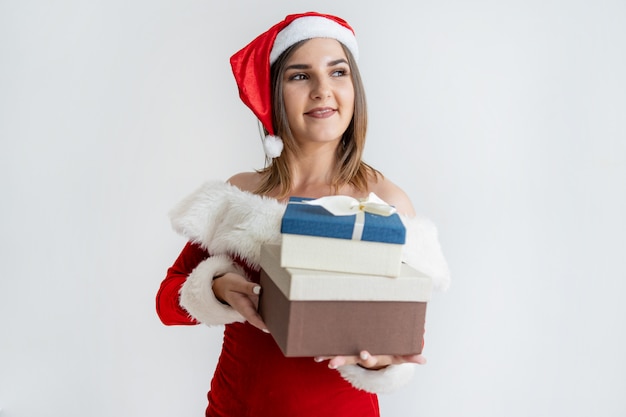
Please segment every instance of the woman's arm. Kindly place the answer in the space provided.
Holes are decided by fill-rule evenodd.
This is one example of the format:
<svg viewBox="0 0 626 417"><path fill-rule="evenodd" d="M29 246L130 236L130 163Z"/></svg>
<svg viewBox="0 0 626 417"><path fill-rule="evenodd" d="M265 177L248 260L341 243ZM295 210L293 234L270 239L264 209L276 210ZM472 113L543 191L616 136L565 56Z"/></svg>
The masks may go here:
<svg viewBox="0 0 626 417"><path fill-rule="evenodd" d="M197 265L208 257L208 253L198 245L188 242L174 263L168 270L165 278L162 282L156 297L156 307L157 313L161 321L166 325L193 325L198 324L180 304L180 290L191 272L195 269Z"/></svg>

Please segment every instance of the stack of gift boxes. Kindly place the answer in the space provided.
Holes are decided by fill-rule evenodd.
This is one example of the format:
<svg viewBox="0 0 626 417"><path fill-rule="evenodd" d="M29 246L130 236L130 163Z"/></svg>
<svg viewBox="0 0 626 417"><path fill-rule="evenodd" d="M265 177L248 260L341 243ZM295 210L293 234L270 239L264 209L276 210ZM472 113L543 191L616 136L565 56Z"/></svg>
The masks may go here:
<svg viewBox="0 0 626 417"><path fill-rule="evenodd" d="M261 250L261 285L263 289L258 311L285 356L357 355L362 349L374 354L392 354L401 355L421 353L422 349L426 306L432 291L432 279L401 261L406 232L400 217L395 213L388 215L373 214L359 209L352 215L335 215L309 199L291 198L283 217L281 227L282 245L264 245Z"/></svg>

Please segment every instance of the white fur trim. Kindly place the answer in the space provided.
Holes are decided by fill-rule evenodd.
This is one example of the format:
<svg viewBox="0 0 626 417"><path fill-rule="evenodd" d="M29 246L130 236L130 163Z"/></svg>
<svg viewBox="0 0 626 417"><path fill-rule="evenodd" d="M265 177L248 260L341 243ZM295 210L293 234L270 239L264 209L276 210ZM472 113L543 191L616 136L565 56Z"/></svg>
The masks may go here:
<svg viewBox="0 0 626 417"><path fill-rule="evenodd" d="M357 365L348 365L337 368L343 378L356 388L369 392L381 394L382 393L388 393L398 389L410 382L413 377L414 371L416 365L411 363L392 365L380 370L368 370Z"/></svg>
<svg viewBox="0 0 626 417"><path fill-rule="evenodd" d="M228 257L219 255L208 258L199 264L190 274L180 290L180 305L196 320L210 326L219 325L236 322L244 322L245 320L237 311L230 307L221 303L215 296L212 287L213 277L218 274L229 272L243 273L240 269L236 267Z"/></svg>
<svg viewBox="0 0 626 417"><path fill-rule="evenodd" d="M265 154L270 158L276 158L280 156L282 152L283 148L283 142L281 138L277 136L271 135L266 135L263 140L263 146Z"/></svg>
<svg viewBox="0 0 626 417"><path fill-rule="evenodd" d="M303 40L315 38L330 38L338 40L350 50L355 60L358 60L358 46L353 32L346 27L328 18L317 16L305 16L295 20L282 30L277 35L270 54L270 65L273 64L284 51L294 44Z"/></svg>
<svg viewBox="0 0 626 417"><path fill-rule="evenodd" d="M414 217L400 216L407 230L406 237L406 242L403 248L403 261L432 278L434 288L440 290L444 290L448 289L450 282L450 272L440 246L437 229L433 222L428 219L421 217Z"/></svg>
<svg viewBox="0 0 626 417"><path fill-rule="evenodd" d="M253 267L258 268L261 245L265 243L276 244L281 243L280 224L286 206L273 199L243 191L232 185L222 182L207 182L175 207L170 213L173 228L188 239L199 244L212 255L225 254L240 257Z"/></svg>

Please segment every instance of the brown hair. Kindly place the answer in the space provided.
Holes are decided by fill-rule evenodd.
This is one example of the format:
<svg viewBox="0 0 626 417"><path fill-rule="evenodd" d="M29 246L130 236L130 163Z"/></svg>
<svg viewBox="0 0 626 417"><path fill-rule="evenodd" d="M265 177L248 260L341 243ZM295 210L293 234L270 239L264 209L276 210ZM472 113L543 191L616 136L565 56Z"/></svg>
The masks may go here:
<svg viewBox="0 0 626 417"><path fill-rule="evenodd" d="M377 178L383 174L361 161L364 148L367 128L367 109L364 89L358 68L355 60L348 48L341 44L348 62L355 95L354 112L351 122L344 133L336 154L337 165L332 177L332 185L336 192L341 186L348 184L353 186L360 191L367 191L368 180ZM307 40L303 40L293 45L284 52L271 67L272 113L274 132L283 139L284 147L282 155L272 160L267 159L267 166L258 172L263 175L263 179L255 193L260 194L265 194L279 188L279 198L286 196L291 188L290 168L288 162L289 158L298 154L298 146L292 135L287 119L283 96L283 76L288 58Z"/></svg>

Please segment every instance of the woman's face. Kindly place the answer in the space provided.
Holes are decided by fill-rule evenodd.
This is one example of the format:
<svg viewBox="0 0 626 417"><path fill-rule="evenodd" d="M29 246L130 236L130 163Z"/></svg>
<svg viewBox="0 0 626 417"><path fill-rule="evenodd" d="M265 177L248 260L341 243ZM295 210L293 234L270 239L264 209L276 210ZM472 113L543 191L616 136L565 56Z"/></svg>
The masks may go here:
<svg viewBox="0 0 626 417"><path fill-rule="evenodd" d="M339 42L333 39L315 38L306 42L295 51L287 61L283 78L283 98L288 122L293 136L300 145L310 142L338 142L349 125L353 116L355 95L347 58Z"/></svg>

